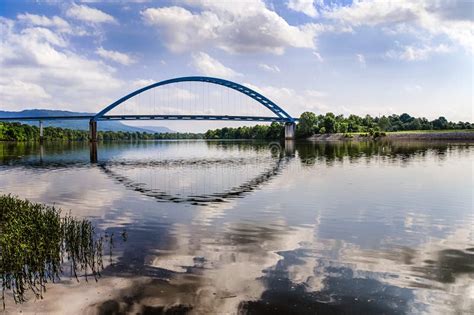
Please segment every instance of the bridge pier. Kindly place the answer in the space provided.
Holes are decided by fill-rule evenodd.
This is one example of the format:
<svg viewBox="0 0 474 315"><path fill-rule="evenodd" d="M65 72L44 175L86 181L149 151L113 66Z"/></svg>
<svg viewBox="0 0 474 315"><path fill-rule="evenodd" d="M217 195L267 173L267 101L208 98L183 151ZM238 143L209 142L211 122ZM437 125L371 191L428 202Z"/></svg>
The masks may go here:
<svg viewBox="0 0 474 315"><path fill-rule="evenodd" d="M295 156L295 141L293 140L285 140L284 146L285 152L285 156L287 156L291 157Z"/></svg>
<svg viewBox="0 0 474 315"><path fill-rule="evenodd" d="M90 141L92 142L89 143L90 155L90 163L97 163L98 159L98 155L97 142Z"/></svg>
<svg viewBox="0 0 474 315"><path fill-rule="evenodd" d="M40 142L40 148L39 152L40 156L40 163L43 163L44 152L44 148L43 143Z"/></svg>
<svg viewBox="0 0 474 315"><path fill-rule="evenodd" d="M97 142L97 121L93 120L90 120L89 123L89 138L90 142Z"/></svg>
<svg viewBox="0 0 474 315"><path fill-rule="evenodd" d="M40 133L39 140L41 144L44 140L44 136L43 123L40 119L39 121L39 131Z"/></svg>
<svg viewBox="0 0 474 315"><path fill-rule="evenodd" d="M294 140L295 138L295 133L296 125L294 122L290 122L285 124L285 140Z"/></svg>

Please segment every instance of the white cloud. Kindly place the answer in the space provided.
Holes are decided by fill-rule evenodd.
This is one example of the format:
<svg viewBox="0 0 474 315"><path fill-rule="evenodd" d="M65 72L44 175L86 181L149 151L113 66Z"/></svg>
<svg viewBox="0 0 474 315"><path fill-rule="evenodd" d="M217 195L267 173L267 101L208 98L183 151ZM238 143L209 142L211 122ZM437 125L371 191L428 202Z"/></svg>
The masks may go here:
<svg viewBox="0 0 474 315"><path fill-rule="evenodd" d="M312 98L316 98L325 97L327 94L323 92L317 90L313 90L309 89L307 90L305 90L305 94L310 97Z"/></svg>
<svg viewBox="0 0 474 315"><path fill-rule="evenodd" d="M319 62L322 62L320 63L324 62L324 60L320 54L316 51L313 51L313 54Z"/></svg>
<svg viewBox="0 0 474 315"><path fill-rule="evenodd" d="M405 46L400 50L391 50L386 53L386 56L390 58L408 61L426 60L430 55L435 54L449 53L453 49L443 44L437 46L428 46L426 45L422 47Z"/></svg>
<svg viewBox="0 0 474 315"><path fill-rule="evenodd" d="M363 54L356 54L356 58L359 64L363 67L367 66L366 65L366 63L365 56Z"/></svg>
<svg viewBox="0 0 474 315"><path fill-rule="evenodd" d="M96 53L100 56L105 59L111 60L115 62L119 63L123 65L129 65L135 63L136 61L135 59L124 53L119 52L111 50L107 50L102 47L99 47L96 51Z"/></svg>
<svg viewBox="0 0 474 315"><path fill-rule="evenodd" d="M98 9L94 8L84 5L77 5L73 3L71 7L66 11L66 16L79 20L90 23L117 23L114 17Z"/></svg>
<svg viewBox="0 0 474 315"><path fill-rule="evenodd" d="M277 73L281 72L280 71L279 67L275 65L269 65L261 63L261 64L258 65L260 68L268 72Z"/></svg>
<svg viewBox="0 0 474 315"><path fill-rule="evenodd" d="M43 103L47 100L51 99L51 95L50 95L40 86L36 84L17 80L8 80L4 78L0 78L0 99L3 104L17 102L30 103L34 102L39 105Z"/></svg>
<svg viewBox="0 0 474 315"><path fill-rule="evenodd" d="M314 0L289 0L287 4L287 7L292 10L303 13L313 18L318 16L318 13L315 7L315 5Z"/></svg>
<svg viewBox="0 0 474 315"><path fill-rule="evenodd" d="M238 76L241 76L241 74L236 72L230 68L226 67L222 63L203 52L192 54L193 64L197 71L205 75L219 77L230 78Z"/></svg>
<svg viewBox="0 0 474 315"><path fill-rule="evenodd" d="M198 8L194 12L181 7L148 8L141 12L143 20L149 25L154 25L162 35L168 49L174 52L182 52L188 50L192 50L211 45L231 53L244 53L267 52L275 54L282 54L287 47L306 48L315 48L314 38L321 32L334 29L332 27L311 23L298 26L289 25L281 16L266 7L264 2L256 0L249 2L203 1L192 1L188 4Z"/></svg>
<svg viewBox="0 0 474 315"><path fill-rule="evenodd" d="M374 26L381 25L394 28L393 32L409 32L419 34L419 38L425 38L429 35L442 35L446 36L453 42L465 48L467 51L474 52L474 24L472 16L472 12L473 4L456 1L440 1L422 0L418 1L404 0L368 0L364 1L357 1L348 6L338 6L324 12L324 17L337 20L343 23L355 26ZM471 12L471 16L466 14L466 10Z"/></svg>
<svg viewBox="0 0 474 315"><path fill-rule="evenodd" d="M138 88L142 88L152 84L155 83L156 83L156 81L151 79L139 79L132 81L131 84L134 87L138 89Z"/></svg>
<svg viewBox="0 0 474 315"><path fill-rule="evenodd" d="M23 28L15 21L7 19L0 19L0 34L2 38L0 45L0 87L1 91L0 102L2 108L17 109L23 109L27 107L37 107L41 104L45 104L44 108L77 109L79 105L82 110L96 110L111 101L111 95L117 96L117 90L123 83L114 77L115 69L100 62L74 52L69 46L68 42L63 36L48 29L40 27L29 27Z"/></svg>
<svg viewBox="0 0 474 315"><path fill-rule="evenodd" d="M54 16L50 18L45 16L27 13L23 14L18 14L17 19L23 22L33 26L50 27L54 28L61 32L70 33L71 29L70 24L66 21L60 17Z"/></svg>
<svg viewBox="0 0 474 315"><path fill-rule="evenodd" d="M357 1L348 6L337 6L333 9L326 11L325 16L334 19L340 20L356 26L366 25L373 26L380 24L408 22L416 19L421 7L420 2L400 0L395 1L385 0L371 0L367 1Z"/></svg>
<svg viewBox="0 0 474 315"><path fill-rule="evenodd" d="M320 99L326 96L326 93L312 89L307 89L302 91L298 91L290 88L270 86L257 86L246 82L244 85L264 95L283 108L293 117L299 117L302 112L309 111L320 113L326 112L331 108L326 104Z"/></svg>

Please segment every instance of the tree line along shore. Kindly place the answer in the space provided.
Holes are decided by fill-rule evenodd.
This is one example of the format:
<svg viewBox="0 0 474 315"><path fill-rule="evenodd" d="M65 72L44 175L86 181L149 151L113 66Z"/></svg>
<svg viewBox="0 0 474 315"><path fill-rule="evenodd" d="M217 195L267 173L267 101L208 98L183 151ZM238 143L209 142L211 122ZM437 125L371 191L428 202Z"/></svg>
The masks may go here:
<svg viewBox="0 0 474 315"><path fill-rule="evenodd" d="M438 118L431 121L423 117L419 118L406 114L375 117L368 115L363 117L355 115L344 116L331 113L317 115L311 112L305 112L300 116L296 129L296 137L300 139L328 139L332 140L365 138L369 137L376 138L387 136L391 138L425 138L432 139L438 136L442 139L447 139L446 133L457 134L461 139L474 138L474 124L469 122L452 122L443 117ZM204 133L159 133L98 131L98 139L103 141L124 140L153 140L176 139L282 139L284 135L284 125L280 123L273 123L268 125L243 126L235 128L227 127L210 130ZM0 141L34 141L39 140L39 127L13 122L0 122ZM85 141L90 137L88 131L53 127L44 127L44 140Z"/></svg>

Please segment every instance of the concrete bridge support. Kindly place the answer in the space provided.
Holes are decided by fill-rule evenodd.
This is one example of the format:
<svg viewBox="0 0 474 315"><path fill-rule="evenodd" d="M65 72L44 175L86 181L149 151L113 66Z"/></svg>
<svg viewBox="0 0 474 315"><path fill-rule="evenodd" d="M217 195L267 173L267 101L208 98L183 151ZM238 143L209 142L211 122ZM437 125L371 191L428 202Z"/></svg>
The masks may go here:
<svg viewBox="0 0 474 315"><path fill-rule="evenodd" d="M90 152L90 162L93 163L97 163L98 159L98 155L97 142L92 142L92 140L89 144Z"/></svg>
<svg viewBox="0 0 474 315"><path fill-rule="evenodd" d="M89 138L90 142L97 142L97 121L91 120L89 122Z"/></svg>
<svg viewBox="0 0 474 315"><path fill-rule="evenodd" d="M294 157L295 155L295 141L293 140L285 140L284 146L285 152L285 156Z"/></svg>
<svg viewBox="0 0 474 315"><path fill-rule="evenodd" d="M295 134L296 124L293 122L289 123L286 123L285 126L285 140L294 140L295 138Z"/></svg>
<svg viewBox="0 0 474 315"><path fill-rule="evenodd" d="M43 123L40 119L39 121L39 129L40 135L39 140L41 144L44 140L44 136Z"/></svg>

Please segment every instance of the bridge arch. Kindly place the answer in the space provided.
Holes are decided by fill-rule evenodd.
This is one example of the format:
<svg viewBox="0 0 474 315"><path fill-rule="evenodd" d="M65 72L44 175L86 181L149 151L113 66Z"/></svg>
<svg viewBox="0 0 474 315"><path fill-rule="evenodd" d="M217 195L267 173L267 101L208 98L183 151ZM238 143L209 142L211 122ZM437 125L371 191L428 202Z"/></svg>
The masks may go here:
<svg viewBox="0 0 474 315"><path fill-rule="evenodd" d="M201 82L223 86L241 93L253 99L274 113L279 121L290 123L294 123L295 119L291 117L288 113L272 101L263 95L249 88L237 83L227 80L218 78L202 76L188 76L186 77L182 77L170 79L158 82L136 90L119 99L106 107L94 116L91 121L97 121L107 118L106 114L110 111L129 99L146 91L157 87L180 82Z"/></svg>

